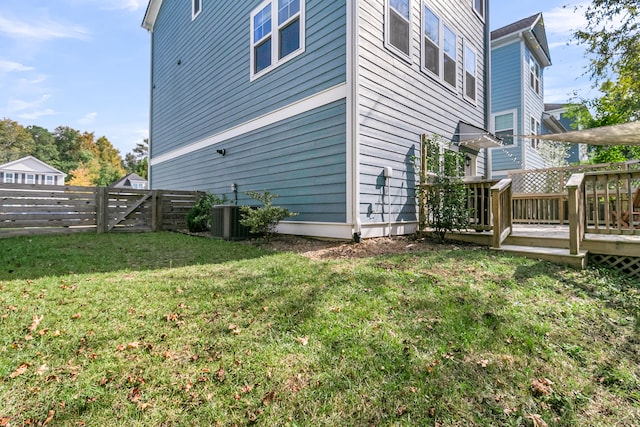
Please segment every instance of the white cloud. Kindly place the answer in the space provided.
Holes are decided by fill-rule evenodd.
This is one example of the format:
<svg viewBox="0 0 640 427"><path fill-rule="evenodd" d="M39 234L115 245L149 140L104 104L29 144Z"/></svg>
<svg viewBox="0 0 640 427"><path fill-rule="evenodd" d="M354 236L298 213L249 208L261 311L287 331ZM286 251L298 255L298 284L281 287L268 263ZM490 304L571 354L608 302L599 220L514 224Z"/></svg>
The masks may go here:
<svg viewBox="0 0 640 427"><path fill-rule="evenodd" d="M19 63L10 61L0 60L0 72L18 72L31 71L35 69L34 67L30 67Z"/></svg>
<svg viewBox="0 0 640 427"><path fill-rule="evenodd" d="M554 8L549 11L543 12L546 32L551 35L565 38L568 41L576 30L584 28L587 22L584 16L584 8L590 3L582 2L575 2L568 5Z"/></svg>
<svg viewBox="0 0 640 427"><path fill-rule="evenodd" d="M96 112L92 112L85 114L83 117L78 120L77 119L78 124L85 125L92 123L97 119L98 113Z"/></svg>
<svg viewBox="0 0 640 427"><path fill-rule="evenodd" d="M148 0L107 0L105 5L103 7L104 9L113 10L121 10L136 11L146 7ZM103 3L103 1L100 2Z"/></svg>
<svg viewBox="0 0 640 427"><path fill-rule="evenodd" d="M88 39L89 31L80 26L70 25L54 21L46 17L39 17L36 19L37 23L33 24L14 17L5 16L0 16L0 33L4 33L11 37L21 39L30 39L42 41L64 38L77 39L84 40Z"/></svg>
<svg viewBox="0 0 640 427"><path fill-rule="evenodd" d="M52 109L49 108L44 110L34 111L27 113L18 114L17 117L23 119L32 120L36 120L44 116L56 115L58 113Z"/></svg>
<svg viewBox="0 0 640 427"><path fill-rule="evenodd" d="M32 101L26 101L18 99L11 99L8 103L8 107L10 112L15 112L33 109L41 107L43 104L51 98L51 94L44 94L39 99Z"/></svg>

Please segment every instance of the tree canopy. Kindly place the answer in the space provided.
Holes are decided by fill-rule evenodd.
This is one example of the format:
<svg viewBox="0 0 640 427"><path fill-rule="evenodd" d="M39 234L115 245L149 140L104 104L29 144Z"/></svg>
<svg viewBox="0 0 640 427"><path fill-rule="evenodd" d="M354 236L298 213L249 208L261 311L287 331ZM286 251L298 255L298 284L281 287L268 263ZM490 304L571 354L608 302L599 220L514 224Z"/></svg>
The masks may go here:
<svg viewBox="0 0 640 427"><path fill-rule="evenodd" d="M96 138L94 132L82 132L67 126L59 126L53 132L38 126L25 127L10 119L6 118L0 121L0 164L9 162L25 156L31 155L68 174L67 182L72 185L99 186L107 186L123 177L128 173L133 172L146 178L146 171L148 148L147 141L138 144L132 153L127 153L126 158L132 157L135 161L131 164L124 162L119 152L105 136Z"/></svg>
<svg viewBox="0 0 640 427"><path fill-rule="evenodd" d="M637 0L594 0L585 8L586 27L574 33L576 40L585 44L590 64L589 72L595 87L600 89L602 96L584 102L595 113L582 123L586 127L594 127L624 123L640 119L640 45L640 6ZM640 158L640 147L596 147L594 151L593 161L598 162L622 161L634 158Z"/></svg>

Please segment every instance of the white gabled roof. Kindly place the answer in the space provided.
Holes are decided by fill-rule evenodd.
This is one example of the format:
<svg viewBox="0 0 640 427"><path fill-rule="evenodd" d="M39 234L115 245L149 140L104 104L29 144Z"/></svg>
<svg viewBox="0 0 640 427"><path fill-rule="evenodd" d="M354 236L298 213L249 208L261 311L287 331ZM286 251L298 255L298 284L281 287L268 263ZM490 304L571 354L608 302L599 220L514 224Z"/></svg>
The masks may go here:
<svg viewBox="0 0 640 427"><path fill-rule="evenodd" d="M162 0L150 0L142 23L142 27L152 32L157 18L160 7L162 3Z"/></svg>
<svg viewBox="0 0 640 427"><path fill-rule="evenodd" d="M29 173L44 173L60 175L66 177L66 174L44 162L32 156L27 156L19 159L0 165L0 170L12 172Z"/></svg>

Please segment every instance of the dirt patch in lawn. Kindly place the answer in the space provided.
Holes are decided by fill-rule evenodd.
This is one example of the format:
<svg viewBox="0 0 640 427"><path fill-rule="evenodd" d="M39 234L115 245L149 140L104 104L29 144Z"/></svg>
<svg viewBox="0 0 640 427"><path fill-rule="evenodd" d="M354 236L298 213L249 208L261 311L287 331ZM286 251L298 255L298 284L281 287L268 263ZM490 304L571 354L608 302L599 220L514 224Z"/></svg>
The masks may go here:
<svg viewBox="0 0 640 427"><path fill-rule="evenodd" d="M427 237L409 236L398 236L364 239L357 243L352 241L328 240L288 235L277 235L268 242L260 239L255 239L244 241L239 241L239 243L256 246L264 249L282 252L292 252L313 259L331 259L362 258L388 254L401 254L434 250L471 248L479 246L464 243L452 242L440 243ZM186 233L195 234L204 237L210 237L209 233Z"/></svg>

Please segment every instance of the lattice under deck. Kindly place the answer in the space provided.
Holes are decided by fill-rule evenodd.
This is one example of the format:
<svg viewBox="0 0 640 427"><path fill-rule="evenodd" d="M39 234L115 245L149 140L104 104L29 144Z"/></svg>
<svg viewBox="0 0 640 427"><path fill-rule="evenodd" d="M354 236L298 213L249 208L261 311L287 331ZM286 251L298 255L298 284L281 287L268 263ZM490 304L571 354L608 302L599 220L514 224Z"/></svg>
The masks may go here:
<svg viewBox="0 0 640 427"><path fill-rule="evenodd" d="M590 253L589 256L589 264L603 266L617 270L629 275L637 277L640 277L640 257L621 256L613 255L596 254Z"/></svg>

